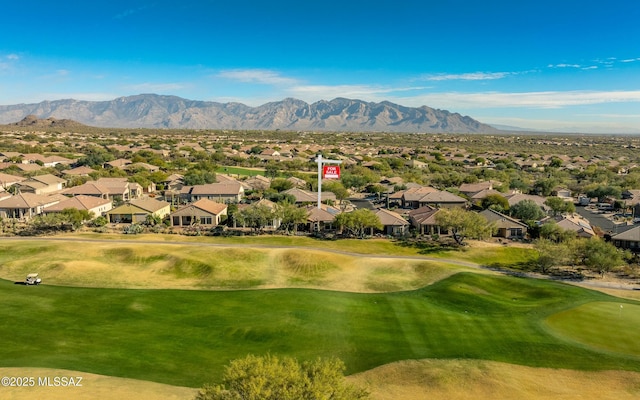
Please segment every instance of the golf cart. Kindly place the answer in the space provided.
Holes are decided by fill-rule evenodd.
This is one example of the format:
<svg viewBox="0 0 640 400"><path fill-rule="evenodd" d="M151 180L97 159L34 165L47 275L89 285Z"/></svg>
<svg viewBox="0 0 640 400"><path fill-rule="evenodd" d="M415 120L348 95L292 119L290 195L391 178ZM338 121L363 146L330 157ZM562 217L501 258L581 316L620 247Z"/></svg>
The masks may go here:
<svg viewBox="0 0 640 400"><path fill-rule="evenodd" d="M41 278L39 278L37 273L32 273L27 275L25 282L26 285L38 285L42 282Z"/></svg>

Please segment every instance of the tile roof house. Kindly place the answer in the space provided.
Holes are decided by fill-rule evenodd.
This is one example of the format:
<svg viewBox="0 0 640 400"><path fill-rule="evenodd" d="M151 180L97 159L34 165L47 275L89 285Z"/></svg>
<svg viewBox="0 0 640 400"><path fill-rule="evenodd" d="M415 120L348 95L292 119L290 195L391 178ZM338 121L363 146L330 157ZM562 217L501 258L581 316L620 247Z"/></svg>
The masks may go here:
<svg viewBox="0 0 640 400"><path fill-rule="evenodd" d="M46 194L57 192L63 190L66 184L66 180L63 179L50 174L43 175L38 175L22 181L15 184L15 186L19 192L23 193Z"/></svg>
<svg viewBox="0 0 640 400"><path fill-rule="evenodd" d="M90 196L96 197L104 199L109 199L111 194L110 190L105 186L99 184L94 181L90 181L81 185L68 188L61 192L63 194L69 196L85 195Z"/></svg>
<svg viewBox="0 0 640 400"><path fill-rule="evenodd" d="M486 181L474 183L464 183L460 185L458 189L460 193L464 194L470 197L479 192L486 190L493 190L495 186L500 186L500 182L489 180L491 181Z"/></svg>
<svg viewBox="0 0 640 400"><path fill-rule="evenodd" d="M640 252L640 226L637 226L626 231L612 236L611 241L613 244L615 246L622 249L627 249L636 253Z"/></svg>
<svg viewBox="0 0 640 400"><path fill-rule="evenodd" d="M143 188L138 184L134 182L128 182L127 178L99 178L95 183L105 188L109 191L109 198L118 201L126 201L140 197L143 193Z"/></svg>
<svg viewBox="0 0 640 400"><path fill-rule="evenodd" d="M132 164L132 161L127 159L118 159L103 163L103 168L122 168L128 165Z"/></svg>
<svg viewBox="0 0 640 400"><path fill-rule="evenodd" d="M440 209L429 206L424 206L417 209L411 210L408 213L409 220L412 226L418 230L419 234L425 234L429 235L446 233L446 230L441 228L436 219L436 215L440 212Z"/></svg>
<svg viewBox="0 0 640 400"><path fill-rule="evenodd" d="M318 193L305 190L298 188L293 188L282 192L292 196L296 199L296 203L317 203L318 199ZM330 192L321 192L321 202L330 201L335 201L336 197L334 193Z"/></svg>
<svg viewBox="0 0 640 400"><path fill-rule="evenodd" d="M486 209L478 213L486 218L489 223L495 224L497 231L494 236L506 238L516 238L520 239L526 236L528 229L527 225L516 219L510 217L492 209Z"/></svg>
<svg viewBox="0 0 640 400"><path fill-rule="evenodd" d="M596 235L593 229L588 220L576 214L571 215L565 215L559 216L555 218L551 218L543 221L543 223L550 220L554 220L560 228L576 232L577 236L580 237L589 238Z"/></svg>
<svg viewBox="0 0 640 400"><path fill-rule="evenodd" d="M5 218L11 218L25 221L43 213L46 208L54 205L66 199L63 195L57 195L47 196L30 193L20 193L16 195L0 201L0 217Z"/></svg>
<svg viewBox="0 0 640 400"><path fill-rule="evenodd" d="M170 203L163 201L156 200L152 198L146 199L133 199L126 203L107 212L107 218L110 223L140 223L145 222L148 215L153 215L163 219L170 214Z"/></svg>
<svg viewBox="0 0 640 400"><path fill-rule="evenodd" d="M83 195L78 195L61 201L56 204L46 208L44 211L46 214L51 213L62 212L63 210L71 208L83 211L87 211L93 213L94 217L102 216L113 208L113 204L111 200L105 199L99 197Z"/></svg>
<svg viewBox="0 0 640 400"><path fill-rule="evenodd" d="M241 201L244 195L244 187L239 182L232 181L224 183L215 183L200 185L186 186L181 189L180 195L186 202L193 202L202 199L207 199L223 203L237 203Z"/></svg>
<svg viewBox="0 0 640 400"><path fill-rule="evenodd" d="M228 205L207 199L201 199L195 202L185 205L174 212L170 214L170 218L172 226L179 227L191 226L196 224L207 227L213 227L220 224L222 216L227 214Z"/></svg>
<svg viewBox="0 0 640 400"><path fill-rule="evenodd" d="M510 194L505 196L508 202L510 207L522 201L527 200L533 201L533 202L544 210L548 210L550 208L545 205L546 198L541 196L519 193Z"/></svg>
<svg viewBox="0 0 640 400"><path fill-rule="evenodd" d="M379 219L383 226L383 232L388 235L397 236L402 236L408 233L410 223L406 220L399 214L393 211L381 208L374 212Z"/></svg>
<svg viewBox="0 0 640 400"><path fill-rule="evenodd" d="M79 167L78 167L67 170L62 171L65 175L78 176L89 176L90 173L95 172L97 171L87 166L81 166Z"/></svg>
<svg viewBox="0 0 640 400"><path fill-rule="evenodd" d="M0 173L0 187L6 189L15 184L23 181L27 179L27 178L12 175L4 173Z"/></svg>

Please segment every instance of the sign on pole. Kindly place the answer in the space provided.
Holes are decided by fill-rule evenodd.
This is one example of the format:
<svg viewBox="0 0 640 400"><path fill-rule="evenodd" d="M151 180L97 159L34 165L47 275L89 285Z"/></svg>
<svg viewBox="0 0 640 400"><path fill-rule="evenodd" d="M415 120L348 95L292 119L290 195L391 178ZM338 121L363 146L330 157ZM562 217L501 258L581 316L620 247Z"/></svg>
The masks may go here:
<svg viewBox="0 0 640 400"><path fill-rule="evenodd" d="M324 165L323 168L323 174L325 179L340 179L340 167L337 165Z"/></svg>

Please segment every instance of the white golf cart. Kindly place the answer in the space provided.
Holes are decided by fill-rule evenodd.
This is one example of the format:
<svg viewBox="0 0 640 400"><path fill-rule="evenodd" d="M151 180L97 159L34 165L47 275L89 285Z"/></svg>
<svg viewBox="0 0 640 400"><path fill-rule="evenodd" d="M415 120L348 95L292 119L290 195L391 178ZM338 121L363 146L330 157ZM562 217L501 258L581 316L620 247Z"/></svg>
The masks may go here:
<svg viewBox="0 0 640 400"><path fill-rule="evenodd" d="M42 280L38 277L38 273L32 273L27 275L25 282L26 285L38 285L40 284Z"/></svg>

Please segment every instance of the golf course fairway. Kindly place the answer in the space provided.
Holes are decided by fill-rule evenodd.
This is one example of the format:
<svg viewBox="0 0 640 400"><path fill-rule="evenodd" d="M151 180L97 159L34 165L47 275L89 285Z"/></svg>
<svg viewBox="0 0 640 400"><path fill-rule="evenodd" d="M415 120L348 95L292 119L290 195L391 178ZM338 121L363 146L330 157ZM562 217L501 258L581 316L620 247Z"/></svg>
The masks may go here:
<svg viewBox="0 0 640 400"><path fill-rule="evenodd" d="M490 360L527 366L584 370L617 370L640 371L640 357L635 349L629 352L584 345L574 332L557 334L548 322L586 306L604 304L623 305L625 317L638 321L639 302L618 299L605 294L551 281L463 272L445 278L421 289L386 293L353 293L307 289L289 289L222 291L111 289L50 286L30 287L0 280L1 327L0 367L58 368L195 388L218 379L229 360L249 354L286 354L302 359L331 356L339 357L346 363L348 375L397 361L416 359L465 359ZM590 331L603 330L599 343L622 336L637 336L637 324L620 324L613 333L598 320L584 323Z"/></svg>

